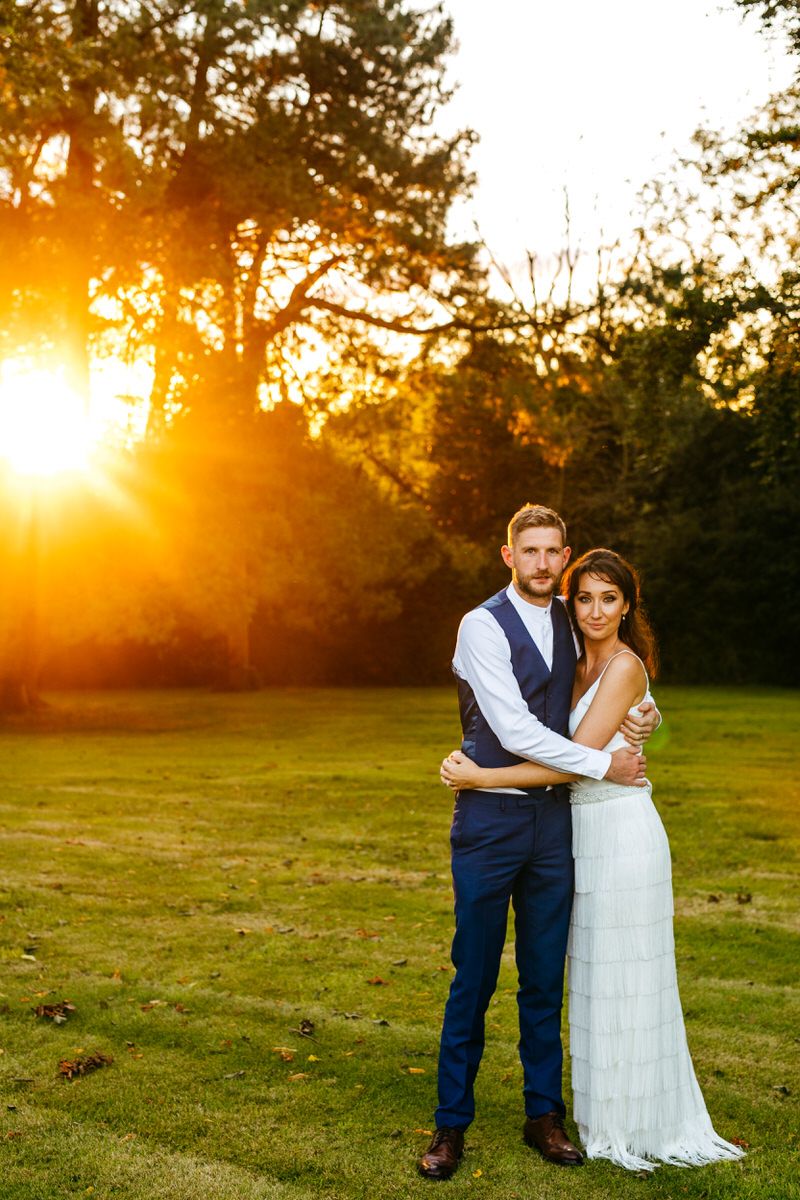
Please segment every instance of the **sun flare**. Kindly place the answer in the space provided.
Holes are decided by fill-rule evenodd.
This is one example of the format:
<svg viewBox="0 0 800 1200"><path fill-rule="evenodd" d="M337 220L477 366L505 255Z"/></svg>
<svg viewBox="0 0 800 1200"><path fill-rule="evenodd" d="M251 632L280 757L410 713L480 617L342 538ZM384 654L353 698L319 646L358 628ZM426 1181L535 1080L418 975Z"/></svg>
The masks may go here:
<svg viewBox="0 0 800 1200"><path fill-rule="evenodd" d="M84 471L89 467L92 449L97 441L83 401L68 385L59 372L20 368L16 364L6 363L0 367L0 456L18 475L48 477L63 473Z"/></svg>

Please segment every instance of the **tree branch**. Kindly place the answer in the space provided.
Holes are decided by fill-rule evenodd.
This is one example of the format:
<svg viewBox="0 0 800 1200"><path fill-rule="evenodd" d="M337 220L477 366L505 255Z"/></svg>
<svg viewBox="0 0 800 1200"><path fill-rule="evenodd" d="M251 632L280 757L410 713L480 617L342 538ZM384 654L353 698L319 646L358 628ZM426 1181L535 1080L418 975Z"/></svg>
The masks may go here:
<svg viewBox="0 0 800 1200"><path fill-rule="evenodd" d="M307 302L306 306L316 308L350 320L358 321L396 333L423 336L433 333L442 332L458 327L455 319L440 325L434 325L422 328L408 324L404 318L389 319L350 309L342 305L316 297L311 297Z"/></svg>
<svg viewBox="0 0 800 1200"><path fill-rule="evenodd" d="M383 318L361 311L352 310L342 305L316 297L310 297L303 307L313 307L347 319L358 321L397 333L418 336L424 336L458 330L474 333L486 333L537 327L542 323L529 313L514 319L503 318L490 322L473 321L463 318L455 317L444 323L422 327L409 324L404 318L391 319ZM546 325L564 325L583 313L573 311L559 320L552 318L545 322Z"/></svg>
<svg viewBox="0 0 800 1200"><path fill-rule="evenodd" d="M315 284L327 273L342 261L343 255L337 255L321 263L294 287L285 306L274 315L271 321L263 323L261 327L263 335L265 341L281 332L298 316L309 303L308 293Z"/></svg>

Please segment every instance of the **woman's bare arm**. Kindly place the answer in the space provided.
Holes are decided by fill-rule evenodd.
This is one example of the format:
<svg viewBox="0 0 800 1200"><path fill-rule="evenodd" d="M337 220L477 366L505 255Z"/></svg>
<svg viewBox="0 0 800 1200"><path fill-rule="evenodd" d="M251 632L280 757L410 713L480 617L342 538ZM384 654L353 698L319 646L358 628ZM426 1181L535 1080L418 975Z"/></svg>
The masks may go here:
<svg viewBox="0 0 800 1200"><path fill-rule="evenodd" d="M624 653L613 659L606 668L590 705L573 736L573 740L594 748L601 748L607 745L619 728L629 709L640 702L646 693L646 674L641 661L632 654Z"/></svg>
<svg viewBox="0 0 800 1200"><path fill-rule="evenodd" d="M575 780L579 776L562 773L532 762L526 762L500 768L488 768L480 767L460 751L455 751L442 761L440 773L443 782L453 789L505 787L527 788L566 783Z"/></svg>

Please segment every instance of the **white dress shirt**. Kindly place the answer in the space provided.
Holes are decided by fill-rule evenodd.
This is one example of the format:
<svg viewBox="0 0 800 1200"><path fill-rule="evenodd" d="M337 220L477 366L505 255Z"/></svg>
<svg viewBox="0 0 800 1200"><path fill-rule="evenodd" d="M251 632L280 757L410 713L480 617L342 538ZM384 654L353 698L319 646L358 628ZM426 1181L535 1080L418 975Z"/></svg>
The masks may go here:
<svg viewBox="0 0 800 1200"><path fill-rule="evenodd" d="M582 746L548 729L529 710L512 669L510 644L500 625L487 609L479 607L466 614L460 623L453 663L454 671L471 686L481 712L503 747L512 754L558 770L599 780L605 776L611 762L610 753ZM553 641L551 606L541 607L528 602L518 595L512 583L507 589L507 594L548 666L552 669ZM485 790L518 792L522 789L504 788Z"/></svg>

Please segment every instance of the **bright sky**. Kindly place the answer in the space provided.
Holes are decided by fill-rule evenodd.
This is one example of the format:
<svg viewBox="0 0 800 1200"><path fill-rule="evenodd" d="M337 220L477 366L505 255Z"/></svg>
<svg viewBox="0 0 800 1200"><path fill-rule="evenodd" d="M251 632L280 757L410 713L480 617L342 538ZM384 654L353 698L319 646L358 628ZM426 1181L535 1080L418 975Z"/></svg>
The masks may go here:
<svg viewBox="0 0 800 1200"><path fill-rule="evenodd" d="M529 249L541 259L556 253L563 243L564 188L569 192L573 237L590 254L600 241L623 235L633 226L629 216L639 187L671 164L701 123L714 128L734 128L771 95L789 85L797 66L777 37L768 41L753 17L744 18L731 0L661 0L483 0L445 0L455 22L460 47L451 74L461 84L447 116L447 127L470 125L482 136L471 161L480 178L475 199L454 218L454 232L471 236L474 221L497 258L508 266L520 262Z"/></svg>

